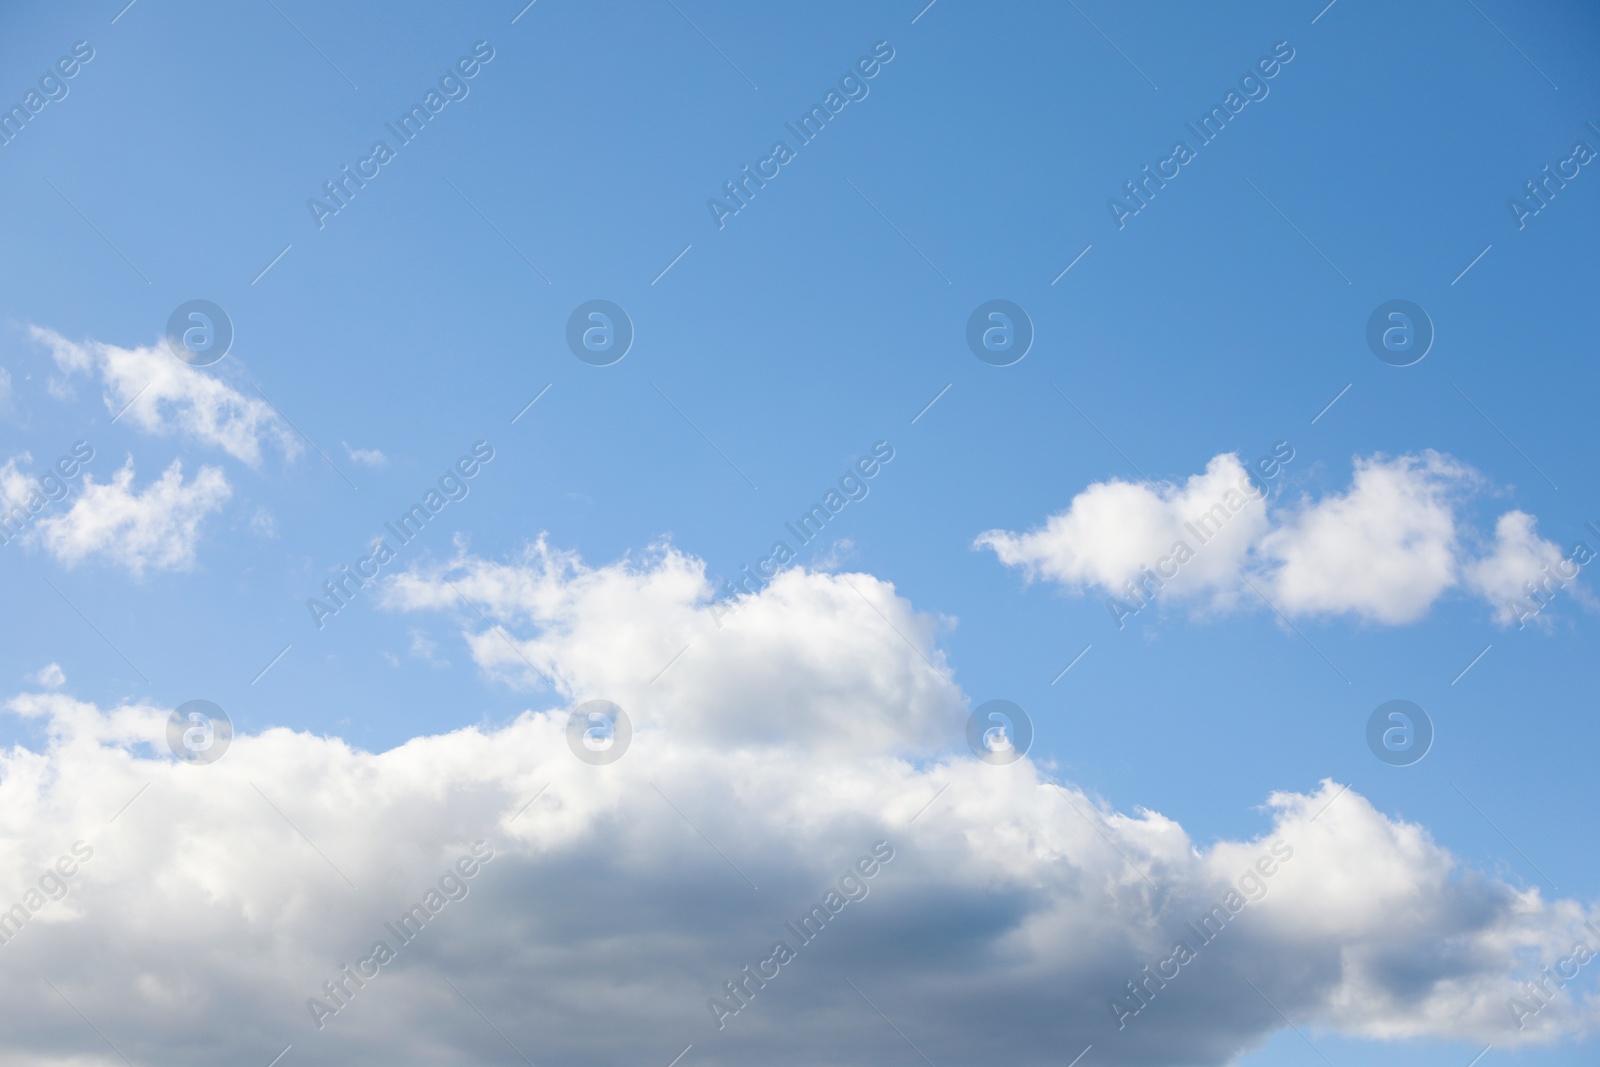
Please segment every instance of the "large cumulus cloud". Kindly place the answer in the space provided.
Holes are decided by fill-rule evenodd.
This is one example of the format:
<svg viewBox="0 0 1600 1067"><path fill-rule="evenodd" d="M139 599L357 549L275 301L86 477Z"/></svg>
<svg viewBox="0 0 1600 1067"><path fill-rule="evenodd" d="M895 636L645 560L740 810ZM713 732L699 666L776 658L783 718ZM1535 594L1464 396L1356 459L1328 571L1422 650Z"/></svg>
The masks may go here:
<svg viewBox="0 0 1600 1067"><path fill-rule="evenodd" d="M39 726L41 742L0 755L0 844L8 907L78 842L94 851L0 950L0 995L10 1007L0 1059L56 1067L132 1062L265 1064L291 1044L282 1065L519 1062L618 1063L694 1064L903 1062L922 1049L937 1063L1063 1064L1092 1041L1097 1064L1223 1063L1291 1020L1367 1037L1470 1037L1503 1046L1586 1031L1596 1006L1575 984L1518 1030L1506 1003L1539 968L1571 953L1593 911L1466 869L1423 828L1385 815L1356 793L1328 781L1269 796L1257 835L1201 846L1169 815L1115 811L1028 758L1004 768L975 761L962 742L968 702L934 640L941 627L872 575L791 571L714 619L703 564L669 547L595 568L539 542L511 561L467 555L393 581L384 597L391 611L451 613L482 672L532 693L535 706L509 724L420 737L382 754L285 728L238 736L216 764L180 765L165 753L167 708L135 703L101 708L60 691L21 694L8 707ZM623 705L637 731L624 758L604 767L577 760L565 740L569 709L594 697ZM879 841L895 853L808 944L788 930ZM493 855L406 945L388 929L480 841ZM721 1027L708 1003L782 939L796 954ZM396 953L320 1027L308 1003L382 941ZM1182 940L1193 954L1164 985L1148 981Z"/></svg>

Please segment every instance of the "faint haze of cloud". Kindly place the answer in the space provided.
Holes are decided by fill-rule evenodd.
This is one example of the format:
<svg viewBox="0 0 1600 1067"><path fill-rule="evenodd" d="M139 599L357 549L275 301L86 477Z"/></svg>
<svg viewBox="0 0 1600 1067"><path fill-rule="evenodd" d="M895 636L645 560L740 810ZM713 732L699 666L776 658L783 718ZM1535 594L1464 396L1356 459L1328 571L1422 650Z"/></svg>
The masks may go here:
<svg viewBox="0 0 1600 1067"><path fill-rule="evenodd" d="M389 458L379 449L365 449L352 447L348 442L341 442L352 462L362 466L374 468L381 468L387 465Z"/></svg>
<svg viewBox="0 0 1600 1067"><path fill-rule="evenodd" d="M32 676L32 680L38 685L51 689L58 688L65 684L66 676L59 664L52 662Z"/></svg>

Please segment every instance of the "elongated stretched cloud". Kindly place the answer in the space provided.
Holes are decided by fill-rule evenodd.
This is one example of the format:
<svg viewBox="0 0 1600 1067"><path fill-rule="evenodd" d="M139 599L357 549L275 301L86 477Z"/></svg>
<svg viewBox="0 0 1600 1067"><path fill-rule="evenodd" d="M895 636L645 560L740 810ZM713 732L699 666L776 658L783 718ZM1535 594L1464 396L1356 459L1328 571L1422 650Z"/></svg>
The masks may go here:
<svg viewBox="0 0 1600 1067"><path fill-rule="evenodd" d="M59 369L68 375L94 374L103 385L106 410L146 432L163 436L180 435L221 450L254 468L260 464L263 443L272 442L290 459L302 452L301 442L265 400L246 397L216 376L182 362L161 345L128 349L92 340L80 344L68 340L48 328L31 327L32 338L48 346Z"/></svg>
<svg viewBox="0 0 1600 1067"><path fill-rule="evenodd" d="M0 1058L24 1065L114 1062L95 1028L135 1063L268 1062L291 1044L298 1062L437 1065L510 1059L507 1041L533 1062L666 1063L692 1044L684 1063L877 1064L911 1055L883 1015L937 1063L1059 1064L1090 1043L1100 1064L1223 1063L1284 1025L1281 1018L1368 1037L1469 1037L1503 1047L1586 1032L1598 1007L1586 980L1546 986L1547 1007L1518 1016L1523 981L1599 939L1592 910L1465 869L1420 826L1388 817L1332 781L1272 795L1258 834L1201 846L1174 820L1151 811L1116 812L1025 759L1002 768L975 761L962 743L966 704L932 638L937 626L872 575L788 571L715 626L702 563L668 548L594 569L540 544L509 563L464 556L395 584L393 608L452 612L485 672L515 684L554 686L549 700L506 724L419 737L382 754L285 728L237 734L219 762L181 765L166 755L168 708L138 703L100 709L60 691L21 694L7 708L44 728L45 745L0 752L0 996L11 1006ZM579 760L567 742L568 709L596 696L623 704L635 727L630 748L609 766Z"/></svg>
<svg viewBox="0 0 1600 1067"><path fill-rule="evenodd" d="M977 537L975 547L992 549L1001 561L1080 593L1093 589L1104 595L1118 624L1157 598L1191 599L1215 606L1268 597L1275 607L1292 616L1345 615L1392 625L1416 622L1444 593L1462 586L1490 601L1502 626L1520 617L1507 598L1522 595L1525 581L1542 582L1546 565L1562 557L1554 545L1535 536L1530 519L1515 511L1501 517L1497 543L1488 556L1475 557L1460 514L1462 504L1484 481L1474 470L1448 456L1430 451L1417 455L1356 457L1349 489L1288 505L1280 499L1228 490L1247 473L1235 455L1222 453L1183 485L1141 485L1115 479L1090 485L1040 527L1018 534L995 529Z"/></svg>

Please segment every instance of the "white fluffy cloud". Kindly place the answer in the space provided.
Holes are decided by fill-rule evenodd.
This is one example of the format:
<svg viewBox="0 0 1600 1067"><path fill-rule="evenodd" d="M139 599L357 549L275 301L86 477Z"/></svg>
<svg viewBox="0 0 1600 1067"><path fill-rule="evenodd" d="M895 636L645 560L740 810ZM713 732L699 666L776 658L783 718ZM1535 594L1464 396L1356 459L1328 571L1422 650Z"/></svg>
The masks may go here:
<svg viewBox="0 0 1600 1067"><path fill-rule="evenodd" d="M1263 540L1262 552L1277 565L1271 577L1277 605L1289 614L1303 615L1347 613L1391 624L1412 622L1421 617L1444 591L1457 584L1459 548L1455 503L1478 477L1466 466L1432 451L1419 456L1357 458L1351 486L1345 493L1307 501Z"/></svg>
<svg viewBox="0 0 1600 1067"><path fill-rule="evenodd" d="M32 337L49 346L57 366L67 375L96 374L105 388L104 403L111 414L127 410L120 417L149 433L166 436L180 434L219 449L253 467L260 463L264 443L271 441L288 457L298 456L302 449L299 439L264 400L247 397L213 375L182 362L161 345L129 349L91 340L78 345L45 328L31 327Z"/></svg>
<svg viewBox="0 0 1600 1067"><path fill-rule="evenodd" d="M1168 583L1173 593L1234 592L1252 544L1267 531L1268 521L1264 495L1251 482L1237 455L1222 453L1211 460L1204 473L1192 476L1181 486L1138 484L1115 480L1094 484L1078 495L1066 511L1050 516L1043 527L1018 535L995 529L977 537L977 546L992 549L1004 564L1024 567L1028 574L1053 580L1078 590L1092 586L1121 592L1126 582L1137 580L1143 567L1154 568L1181 541L1198 550ZM1200 545L1200 533L1209 538Z"/></svg>
<svg viewBox="0 0 1600 1067"><path fill-rule="evenodd" d="M1251 598L1258 589L1288 616L1347 615L1392 625L1417 621L1445 592L1462 585L1489 600L1502 624L1509 618L1506 597L1521 594L1524 580L1539 578L1555 547L1533 535L1532 520L1518 511L1501 517L1497 543L1489 557L1474 557L1459 514L1462 504L1484 481L1471 467L1429 450L1418 455L1356 457L1349 489L1292 504L1228 492L1245 474L1236 456L1221 454L1183 485L1144 486L1115 479L1090 485L1040 527L1020 534L996 530L978 536L975 547L992 549L1001 561L1083 593L1091 589L1116 598L1193 598L1203 593L1211 605ZM1175 543L1184 542L1186 559L1176 560ZM1211 513L1215 520L1201 526L1201 516Z"/></svg>
<svg viewBox="0 0 1600 1067"><path fill-rule="evenodd" d="M1507 1003L1522 979L1599 937L1583 926L1591 911L1466 869L1424 831L1327 782L1271 797L1259 835L1202 847L1167 816L1113 811L1026 759L1007 768L978 763L962 744L967 701L947 678L929 620L872 575L788 572L715 626L703 565L668 548L598 569L538 544L511 564L465 556L396 584L391 607L456 612L474 655L496 677L555 687L547 706L496 729L469 728L370 754L337 739L279 729L237 735L219 763L182 766L165 755L167 708L137 703L102 709L59 693L25 693L8 710L45 726L46 746L0 752L0 862L26 922L0 946L0 993L9 1007L0 1059L32 1067L115 1062L85 1017L135 1063L267 1062L292 1043L295 1062L428 1065L511 1060L507 1039L535 1063L667 1063L692 1043L692 1064L904 1062L911 1052L862 995L938 1063L1060 1064L1092 1041L1097 1064L1223 1063L1283 1025L1248 983L1266 990L1295 1023L1373 1037L1469 1037L1504 1047L1585 1031L1597 1004L1575 986L1518 1031ZM567 748L566 709L596 696L624 705L637 730L626 756L608 767L584 764ZM783 939L795 952L721 1029L707 1003ZM1172 956L1179 939L1195 953L1120 1030L1110 1001ZM826 895L879 840L894 850L854 903ZM494 857L446 899L426 896L478 838ZM352 993L319 1030L308 1001L337 979ZM831 918L808 944L786 929L816 904ZM406 945L390 929L416 902L428 922ZM1210 914L1221 931L1204 943L1186 927ZM381 940L396 958L367 964ZM452 583L494 622L462 605ZM70 879L46 874L64 856Z"/></svg>
<svg viewBox="0 0 1600 1067"><path fill-rule="evenodd" d="M1549 616L1542 615L1542 604L1569 587L1575 597L1586 604L1592 604L1593 598L1580 586L1572 584L1582 564L1593 558L1576 553L1569 559L1555 543L1538 536L1535 518L1521 511L1512 511L1501 516L1497 523L1494 548L1490 554L1469 564L1465 569L1466 583L1497 608L1496 617L1501 626L1524 625L1531 619L1548 624Z"/></svg>
<svg viewBox="0 0 1600 1067"><path fill-rule="evenodd" d="M132 458L105 483L97 483L85 472L82 486L67 511L40 519L27 537L44 545L51 555L69 567L91 558L101 558L141 577L146 569L181 570L192 568L202 520L222 507L233 492L220 468L204 466L186 483L183 478L181 461L175 460L157 480L140 489L133 486L134 465Z"/></svg>
<svg viewBox="0 0 1600 1067"><path fill-rule="evenodd" d="M507 564L463 555L446 566L402 573L385 585L384 604L402 610L449 608L480 622L479 610L495 625L471 629L466 638L474 661L493 676L525 688L547 686L571 701L600 693L626 707L643 708L673 702L675 725L735 744L802 738L821 747L929 743L958 729L965 713L933 641L934 620L914 614L887 584L868 579L785 570L757 597L744 597L719 628L707 606L711 593L702 562L666 547L607 567L588 568L574 554L557 551L541 539ZM785 695L782 713L761 712L750 704L748 694L766 685ZM798 641L791 627L809 617L832 620ZM927 652L909 656L911 640Z"/></svg>
<svg viewBox="0 0 1600 1067"><path fill-rule="evenodd" d="M23 466L31 464L32 458L31 453L25 451L8 458L4 464L0 466L0 510L6 510L25 504L37 489L37 481L23 470L19 464Z"/></svg>

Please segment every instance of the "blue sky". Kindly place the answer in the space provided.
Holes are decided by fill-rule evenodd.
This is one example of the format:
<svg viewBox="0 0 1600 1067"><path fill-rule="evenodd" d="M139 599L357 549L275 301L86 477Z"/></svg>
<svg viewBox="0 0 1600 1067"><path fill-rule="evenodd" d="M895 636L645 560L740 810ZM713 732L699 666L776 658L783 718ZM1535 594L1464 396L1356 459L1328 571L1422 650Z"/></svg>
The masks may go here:
<svg viewBox="0 0 1600 1067"><path fill-rule="evenodd" d="M30 5L2 16L0 103L17 102L81 40L94 54L0 152L8 225L0 288L0 457L28 476L87 440L98 485L132 459L137 493L181 460L180 487L214 467L211 504L130 564L128 528L67 519L82 485L0 553L13 621L0 653L6 695L50 689L105 709L215 701L245 737L278 727L376 752L467 727L490 732L606 694L514 679L477 609L375 587L318 629L305 601L481 441L494 455L385 572L424 584L450 568L512 562L538 537L593 569L680 552L720 591L881 441L894 455L798 558L806 573L868 576L915 608L965 701L1015 700L1033 719L1032 763L1118 812L1160 811L1201 849L1266 833L1268 794L1347 786L1390 819L1417 824L1472 871L1592 908L1600 869L1576 833L1595 805L1593 616L1583 575L1523 629L1465 576L1491 557L1501 515L1531 515L1542 543L1600 545L1600 489L1583 435L1597 385L1589 310L1600 227L1588 164L1521 226L1507 202L1583 142L1600 150L1595 11L1573 2L1530 12L1505 3L1154 5L823 4L764 10L704 3L473 5L342 12L284 0L235 7L144 0L118 5ZM1244 572L1289 596L1284 558L1320 566L1310 509L1350 490L1356 465L1440 453L1452 466L1430 483L1453 521L1454 577L1401 622L1383 616L1393 588L1376 579L1352 610L1272 608L1234 582L1162 598L1117 628L1101 585L974 546L984 531L1034 531L1096 484L1182 486L1225 452L1248 461L1292 445ZM223 307L236 332L229 355L196 375L275 408L233 451L169 416L123 414L104 351L155 350L172 309L194 298ZM1553 1044L1506 1051L1461 1024L1393 1045L1309 1003L1300 1021L1331 1061L1464 1063L1490 1042L1494 1058L1561 1065L1594 1053L1579 1024ZM378 140L477 44L492 59L334 215L318 220L306 202ZM893 59L732 218L706 206L877 47ZM1107 206L1274 51L1293 59L1133 217ZM1376 760L1363 734L1372 709L1398 697L1424 707L1438 732L1427 758L1401 769ZM1036 330L1028 356L1008 368L980 362L963 340L969 313L991 298L1016 302ZM1367 348L1368 315L1395 298L1422 306L1437 334L1424 360L1394 368ZM568 315L594 298L623 307L636 335L620 363L592 367L567 348ZM1263 1024L1238 1060L1190 1049L1196 1063L1309 1064L1320 1056L1282 1023ZM0 743L71 760L43 718L0 716ZM745 713L782 731L786 693L757 687ZM599 642L580 656L630 658L638 646L566 620ZM37 1063L81 1047L64 1036L14 1046ZM780 622L800 646L838 620L798 615ZM954 911L931 928L960 943L984 923ZM548 632L490 608L520 642ZM651 677L671 656L627 666ZM65 684L34 681L53 662Z"/></svg>

